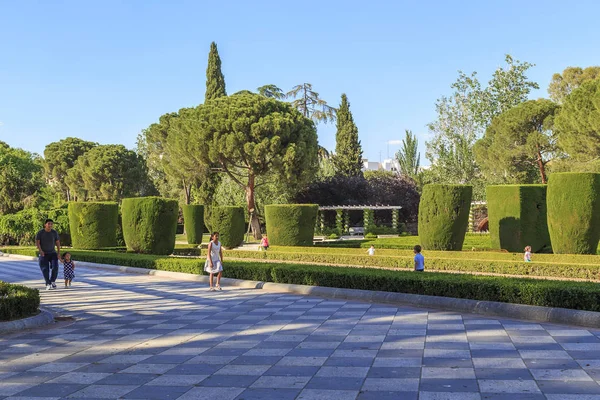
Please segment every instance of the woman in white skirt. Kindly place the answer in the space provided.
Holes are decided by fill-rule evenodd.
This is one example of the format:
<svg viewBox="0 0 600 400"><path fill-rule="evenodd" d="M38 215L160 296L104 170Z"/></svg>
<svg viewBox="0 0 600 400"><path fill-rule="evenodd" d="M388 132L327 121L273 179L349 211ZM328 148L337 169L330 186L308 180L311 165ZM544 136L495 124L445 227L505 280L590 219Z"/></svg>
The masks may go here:
<svg viewBox="0 0 600 400"><path fill-rule="evenodd" d="M209 273L210 275L209 281L210 287L209 291L222 290L220 286L220 281L222 274L223 268L222 264L223 256L221 244L219 241L219 232L214 232L211 236L211 240L209 243L207 253L207 259L205 265L205 271ZM216 290L213 284L213 275L217 273L217 279Z"/></svg>

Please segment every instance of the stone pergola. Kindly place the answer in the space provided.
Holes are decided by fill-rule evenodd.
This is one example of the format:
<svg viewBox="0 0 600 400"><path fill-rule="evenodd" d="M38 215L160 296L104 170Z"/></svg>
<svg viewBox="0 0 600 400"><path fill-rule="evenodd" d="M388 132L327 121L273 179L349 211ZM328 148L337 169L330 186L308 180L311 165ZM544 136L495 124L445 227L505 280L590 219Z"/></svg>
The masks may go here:
<svg viewBox="0 0 600 400"><path fill-rule="evenodd" d="M336 225L342 232L348 232L350 228L349 223L349 211L363 211L363 226L365 229L373 224L374 220L374 212L377 210L392 210L392 225L394 229L398 229L399 211L403 207L399 206L379 205L339 205L335 206L319 206L319 216L318 221L322 232L325 227L325 221L323 211L336 211Z"/></svg>

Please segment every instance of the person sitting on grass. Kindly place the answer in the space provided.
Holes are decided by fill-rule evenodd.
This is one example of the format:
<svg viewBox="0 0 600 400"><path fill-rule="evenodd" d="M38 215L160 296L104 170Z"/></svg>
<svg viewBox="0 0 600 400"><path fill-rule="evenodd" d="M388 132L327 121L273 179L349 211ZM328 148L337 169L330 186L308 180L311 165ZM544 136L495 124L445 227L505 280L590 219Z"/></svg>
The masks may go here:
<svg viewBox="0 0 600 400"><path fill-rule="evenodd" d="M415 245L413 250L415 255L414 260L414 271L421 272L425 271L424 270L424 257L421 253L422 249L420 245Z"/></svg>
<svg viewBox="0 0 600 400"><path fill-rule="evenodd" d="M259 247L261 251L266 251L269 247L269 243L267 235L264 235L262 238L261 243Z"/></svg>

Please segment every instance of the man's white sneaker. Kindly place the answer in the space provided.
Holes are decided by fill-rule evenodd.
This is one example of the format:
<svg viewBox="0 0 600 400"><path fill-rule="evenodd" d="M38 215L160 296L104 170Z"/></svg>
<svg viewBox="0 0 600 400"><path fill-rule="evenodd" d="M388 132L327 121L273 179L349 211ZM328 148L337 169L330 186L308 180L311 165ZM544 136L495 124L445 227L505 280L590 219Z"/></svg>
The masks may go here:
<svg viewBox="0 0 600 400"><path fill-rule="evenodd" d="M46 285L46 290L48 290L46 291L51 290L51 285Z"/></svg>

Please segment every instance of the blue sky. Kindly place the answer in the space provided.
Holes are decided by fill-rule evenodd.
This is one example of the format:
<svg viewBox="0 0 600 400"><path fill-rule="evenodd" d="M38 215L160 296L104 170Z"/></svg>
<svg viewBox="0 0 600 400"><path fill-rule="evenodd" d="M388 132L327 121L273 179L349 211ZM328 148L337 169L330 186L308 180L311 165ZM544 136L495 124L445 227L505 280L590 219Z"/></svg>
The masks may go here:
<svg viewBox="0 0 600 400"><path fill-rule="evenodd" d="M377 160L387 157L388 141L401 139L406 128L417 134L424 160L424 143L428 138L426 124L435 118L435 99L449 92L458 70L475 71L486 81L509 53L519 60L537 64L528 75L542 87L530 97L544 97L552 74L570 66L600 65L600 28L596 22L600 11L600 1L578 1L570 5L557 1L352 1L298 2L266 1L60 1L0 0L0 139L14 146L41 153L46 144L71 135L105 144L118 142L134 149L137 134L164 113L199 104L204 98L206 59L211 40L218 42L228 93L272 83L285 90L307 81L332 105L338 105L341 93L347 93L367 158ZM329 149L335 148L334 126L319 125L319 141ZM399 147L391 145L390 155Z"/></svg>

